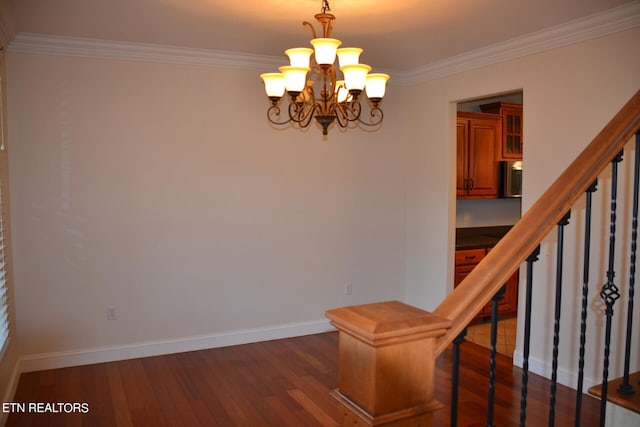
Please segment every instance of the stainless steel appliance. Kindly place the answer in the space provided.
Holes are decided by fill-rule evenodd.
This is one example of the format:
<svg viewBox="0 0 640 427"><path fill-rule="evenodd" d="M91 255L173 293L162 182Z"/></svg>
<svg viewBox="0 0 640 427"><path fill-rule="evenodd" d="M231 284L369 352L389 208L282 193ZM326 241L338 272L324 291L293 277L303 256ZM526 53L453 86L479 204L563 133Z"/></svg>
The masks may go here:
<svg viewBox="0 0 640 427"><path fill-rule="evenodd" d="M523 168L522 161L500 161L500 197L509 198L518 197L522 197L522 174Z"/></svg>

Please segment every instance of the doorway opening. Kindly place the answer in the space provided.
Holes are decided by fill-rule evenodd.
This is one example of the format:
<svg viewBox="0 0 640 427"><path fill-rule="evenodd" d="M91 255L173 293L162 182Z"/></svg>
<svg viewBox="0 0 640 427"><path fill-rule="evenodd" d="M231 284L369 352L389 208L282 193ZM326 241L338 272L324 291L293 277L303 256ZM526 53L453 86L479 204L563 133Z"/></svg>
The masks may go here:
<svg viewBox="0 0 640 427"><path fill-rule="evenodd" d="M456 245L454 287L460 283L519 219L521 214L522 181L525 163L523 159L524 144L523 127L523 91L515 91L497 96L485 97L457 103L456 138ZM512 358L516 341L519 275L517 271L505 285L504 297L499 303L498 333L496 350ZM490 330L491 304L487 304L478 314L468 329L467 340L486 347L490 347Z"/></svg>

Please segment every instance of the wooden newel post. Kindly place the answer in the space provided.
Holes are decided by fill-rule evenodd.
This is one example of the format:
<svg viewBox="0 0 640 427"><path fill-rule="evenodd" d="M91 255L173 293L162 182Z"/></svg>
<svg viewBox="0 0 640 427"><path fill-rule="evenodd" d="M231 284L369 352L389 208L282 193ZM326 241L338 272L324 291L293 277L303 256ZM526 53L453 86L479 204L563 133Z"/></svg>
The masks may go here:
<svg viewBox="0 0 640 427"><path fill-rule="evenodd" d="M341 426L432 427L433 411L443 407L434 397L435 341L452 325L449 320L397 301L384 302L339 308L327 311L326 315L339 331L339 388L331 393L341 404Z"/></svg>

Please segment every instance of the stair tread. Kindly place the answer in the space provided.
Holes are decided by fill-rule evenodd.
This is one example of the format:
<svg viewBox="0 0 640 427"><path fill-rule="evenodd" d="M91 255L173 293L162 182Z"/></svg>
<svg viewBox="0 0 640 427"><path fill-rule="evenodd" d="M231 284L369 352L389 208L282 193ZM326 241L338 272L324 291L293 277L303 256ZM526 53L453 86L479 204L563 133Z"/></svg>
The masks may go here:
<svg viewBox="0 0 640 427"><path fill-rule="evenodd" d="M635 391L633 394L627 395L621 394L617 392L618 387L623 383L623 377L612 380L608 382L607 400L620 406L637 413L640 413L640 371L629 375L629 383ZM591 394L598 397L602 397L602 385L592 386L588 391Z"/></svg>

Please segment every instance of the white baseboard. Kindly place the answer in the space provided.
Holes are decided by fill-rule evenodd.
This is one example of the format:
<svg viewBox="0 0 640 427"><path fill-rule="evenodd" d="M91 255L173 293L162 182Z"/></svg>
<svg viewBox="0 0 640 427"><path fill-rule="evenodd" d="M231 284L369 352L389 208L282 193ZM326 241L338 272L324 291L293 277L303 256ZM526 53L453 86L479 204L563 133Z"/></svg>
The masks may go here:
<svg viewBox="0 0 640 427"><path fill-rule="evenodd" d="M313 321L234 331L202 336L197 336L174 339L129 344L120 346L114 346L63 352L48 353L31 355L21 357L17 363L16 378L21 373L42 370L107 362L199 350L300 336L326 332L336 330L330 324L328 320Z"/></svg>
<svg viewBox="0 0 640 427"><path fill-rule="evenodd" d="M529 372L542 376L548 379L551 379L552 369L552 365L540 359L529 357ZM557 383L577 390L578 377L577 373L569 371L559 368L557 372ZM523 355L521 350L515 350L513 356L513 364L518 367L522 368L523 362ZM584 377L583 384L583 392L584 392L593 386L598 384L591 378Z"/></svg>

